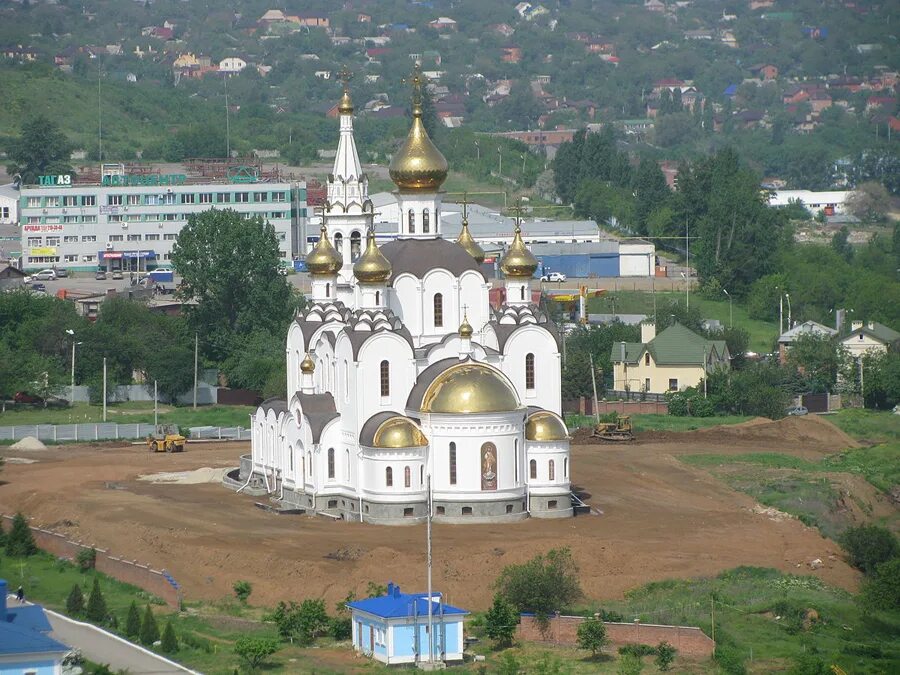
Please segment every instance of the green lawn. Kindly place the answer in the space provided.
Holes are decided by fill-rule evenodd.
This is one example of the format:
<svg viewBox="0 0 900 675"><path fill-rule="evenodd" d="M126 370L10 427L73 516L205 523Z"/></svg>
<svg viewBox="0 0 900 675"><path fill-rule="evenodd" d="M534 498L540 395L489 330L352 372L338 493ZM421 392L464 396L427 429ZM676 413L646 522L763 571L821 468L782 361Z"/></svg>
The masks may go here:
<svg viewBox="0 0 900 675"><path fill-rule="evenodd" d="M595 313L612 313L614 302L616 313L654 315L653 293L646 291L608 291L603 297L588 299L588 311ZM749 350L759 352L771 352L778 335L778 328L776 323L751 319L745 307L739 303L733 303L733 325L746 329L750 336ZM703 318L717 319L725 326L729 326L729 301L723 296L723 300L712 300L704 298L698 292L690 295L690 305L699 307ZM657 308L672 300L685 302L685 294L681 292L656 292Z"/></svg>
<svg viewBox="0 0 900 675"><path fill-rule="evenodd" d="M249 415L255 410L248 406L201 406L195 411L190 407L179 407L159 405L159 424L175 424L181 426L249 426ZM83 404L76 404L68 408L31 408L9 409L0 415L0 426L102 422L102 406ZM123 423L154 423L154 408L152 402L126 402L107 406L107 421Z"/></svg>
<svg viewBox="0 0 900 675"><path fill-rule="evenodd" d="M900 415L895 415L887 411L879 411L859 409L843 409L828 417L829 420L850 435L862 441L871 443L895 440L900 440Z"/></svg>

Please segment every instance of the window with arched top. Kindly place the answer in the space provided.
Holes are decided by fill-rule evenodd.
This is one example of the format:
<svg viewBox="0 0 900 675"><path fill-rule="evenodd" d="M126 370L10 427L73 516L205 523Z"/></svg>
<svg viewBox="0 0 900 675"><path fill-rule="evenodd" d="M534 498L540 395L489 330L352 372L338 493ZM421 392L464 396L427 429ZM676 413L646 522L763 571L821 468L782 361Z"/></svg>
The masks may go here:
<svg viewBox="0 0 900 675"><path fill-rule="evenodd" d="M380 394L382 397L386 397L390 396L390 368L388 359L380 362Z"/></svg>
<svg viewBox="0 0 900 675"><path fill-rule="evenodd" d="M408 465L404 469L404 488L411 488L411 469Z"/></svg>
<svg viewBox="0 0 900 675"><path fill-rule="evenodd" d="M335 453L334 448L329 448L327 454L327 475L329 479L335 479Z"/></svg>
<svg viewBox="0 0 900 675"><path fill-rule="evenodd" d="M387 467L385 470L385 483L387 487L393 487L393 473L391 467Z"/></svg>
<svg viewBox="0 0 900 675"><path fill-rule="evenodd" d="M442 293L435 293L433 300L433 307L434 327L443 327L443 310Z"/></svg>
<svg viewBox="0 0 900 675"><path fill-rule="evenodd" d="M537 467L536 460L532 459L529 463L529 474L531 479L537 479Z"/></svg>
<svg viewBox="0 0 900 675"><path fill-rule="evenodd" d="M554 460L550 459L548 463L548 477L550 481L555 480L555 464Z"/></svg>
<svg viewBox="0 0 900 675"><path fill-rule="evenodd" d="M520 299L524 301L526 299L525 296L525 287L523 284L520 289Z"/></svg>
<svg viewBox="0 0 900 675"><path fill-rule="evenodd" d="M408 229L409 233L415 233L415 215L413 210L409 208L408 215Z"/></svg>
<svg viewBox="0 0 900 675"><path fill-rule="evenodd" d="M376 291L375 294L375 303L376 305L380 305L380 291Z"/></svg>
<svg viewBox="0 0 900 675"><path fill-rule="evenodd" d="M564 466L563 477L566 478L568 477L568 460L566 457L564 460Z"/></svg>
<svg viewBox="0 0 900 675"><path fill-rule="evenodd" d="M345 448L345 472L344 479L349 482L351 475L351 465L350 450Z"/></svg>
<svg viewBox="0 0 900 675"><path fill-rule="evenodd" d="M359 231L355 231L351 233L351 248L350 252L351 256L351 261L356 261L360 255L361 249L361 236Z"/></svg>
<svg viewBox="0 0 900 675"><path fill-rule="evenodd" d="M342 233L336 233L334 236L334 246L336 250L339 254L342 254L343 238Z"/></svg>
<svg viewBox="0 0 900 675"><path fill-rule="evenodd" d="M535 356L532 352L525 355L525 385L527 390L533 390L535 387Z"/></svg>
<svg viewBox="0 0 900 675"><path fill-rule="evenodd" d="M457 485L457 450L455 442L451 442L449 446L449 479L450 485Z"/></svg>
<svg viewBox="0 0 900 675"><path fill-rule="evenodd" d="M423 222L422 228L423 233L430 233L430 221L429 212L427 208L423 210L422 220Z"/></svg>

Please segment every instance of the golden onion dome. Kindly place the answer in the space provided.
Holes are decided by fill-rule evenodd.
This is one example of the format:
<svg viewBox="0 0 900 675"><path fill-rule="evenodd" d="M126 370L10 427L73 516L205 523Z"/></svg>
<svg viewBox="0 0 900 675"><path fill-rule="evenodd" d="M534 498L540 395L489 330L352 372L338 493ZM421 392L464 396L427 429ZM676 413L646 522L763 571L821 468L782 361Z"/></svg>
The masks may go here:
<svg viewBox="0 0 900 675"><path fill-rule="evenodd" d="M300 365L301 373L313 373L315 369L315 365L308 352L307 352L305 356Z"/></svg>
<svg viewBox="0 0 900 675"><path fill-rule="evenodd" d="M428 441L418 426L410 418L398 416L389 419L382 423L375 432L373 439L373 447L397 449L401 448L422 447L428 445Z"/></svg>
<svg viewBox="0 0 900 675"><path fill-rule="evenodd" d="M531 414L526 420L525 435L526 440L533 441L553 441L568 440L569 437L567 427L561 418L557 415L549 411L542 410Z"/></svg>
<svg viewBox="0 0 900 675"><path fill-rule="evenodd" d="M463 320L458 330L460 337L465 338L471 338L473 334L473 327L469 323L467 319L467 315L465 313Z"/></svg>
<svg viewBox="0 0 900 675"><path fill-rule="evenodd" d="M485 252L478 244L471 235L468 228L468 222L465 217L462 222L462 229L456 243L460 245L479 265L483 263L485 258Z"/></svg>
<svg viewBox="0 0 900 675"><path fill-rule="evenodd" d="M422 121L422 108L416 103L413 107L413 119L412 126L406 139L401 147L393 156L389 166L389 174L391 179L400 190L430 192L436 192L447 178L449 166L446 159L430 139Z"/></svg>
<svg viewBox="0 0 900 675"><path fill-rule="evenodd" d="M471 361L467 361L456 365L452 366L438 376L428 387L422 400L421 411L428 413L482 413L509 412L519 409L520 405L514 388L500 372L486 365Z"/></svg>
<svg viewBox="0 0 900 675"><path fill-rule="evenodd" d="M366 283L383 283L389 278L392 272L391 264L381 252L375 242L374 230L370 228L367 235L367 243L365 251L357 260L353 267L353 273L358 281Z"/></svg>
<svg viewBox="0 0 900 675"><path fill-rule="evenodd" d="M354 110L352 101L348 90L345 88L338 105L338 112L342 115L349 115L353 114Z"/></svg>
<svg viewBox="0 0 900 675"><path fill-rule="evenodd" d="M335 249L328 239L326 226L323 223L320 229L320 238L313 250L306 256L306 264L309 274L313 276L335 276L341 268L343 263L340 255Z"/></svg>
<svg viewBox="0 0 900 675"><path fill-rule="evenodd" d="M535 257L525 245L521 236L521 226L517 224L515 230L515 235L512 243L500 263L500 269L506 277L515 278L532 278L539 264Z"/></svg>

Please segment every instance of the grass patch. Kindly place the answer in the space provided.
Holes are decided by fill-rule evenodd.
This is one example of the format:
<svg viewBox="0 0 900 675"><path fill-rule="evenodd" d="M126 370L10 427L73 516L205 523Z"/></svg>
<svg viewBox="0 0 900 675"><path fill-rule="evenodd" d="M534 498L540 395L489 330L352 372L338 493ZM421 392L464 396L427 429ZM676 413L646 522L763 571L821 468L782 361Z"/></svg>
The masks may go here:
<svg viewBox="0 0 900 675"><path fill-rule="evenodd" d="M860 440L870 442L900 441L900 415L895 415L887 411L879 411L863 409L841 409L834 414L827 416L829 420L848 434Z"/></svg>
<svg viewBox="0 0 900 675"><path fill-rule="evenodd" d="M778 453L750 453L737 455L718 455L714 454L692 455L681 458L684 462L694 466L703 467L714 467L734 463L740 463L751 464L767 468L780 469L813 470L818 466L811 462L795 457Z"/></svg>
<svg viewBox="0 0 900 675"><path fill-rule="evenodd" d="M159 405L159 424L175 424L181 426L213 426L218 427L249 426L249 416L255 409L249 406L211 406L199 407L196 411L188 406L178 406ZM25 408L9 409L0 415L0 426L10 426L44 424L94 423L103 421L102 407L83 403L78 403L68 408ZM153 423L154 419L153 401L148 402L124 402L107 406L107 421L125 424L132 423Z"/></svg>
<svg viewBox="0 0 900 675"><path fill-rule="evenodd" d="M825 458L822 462L823 471L844 472L863 476L867 481L880 490L886 493L891 491L896 486L900 484L900 440L873 447L852 449Z"/></svg>
<svg viewBox="0 0 900 675"><path fill-rule="evenodd" d="M688 431L722 425L737 424L754 418L745 416L685 417L679 417L657 414L640 414L631 416L635 432L648 431ZM593 427L596 423L594 416L569 414L565 416L565 421L570 430L585 427Z"/></svg>

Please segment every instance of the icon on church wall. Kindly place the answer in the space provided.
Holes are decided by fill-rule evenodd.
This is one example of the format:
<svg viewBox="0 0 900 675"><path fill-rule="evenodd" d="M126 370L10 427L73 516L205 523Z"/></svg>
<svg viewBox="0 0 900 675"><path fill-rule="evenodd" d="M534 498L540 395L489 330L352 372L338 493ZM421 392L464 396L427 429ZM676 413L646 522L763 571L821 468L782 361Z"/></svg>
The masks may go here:
<svg viewBox="0 0 900 675"><path fill-rule="evenodd" d="M497 451L496 446L489 442L482 445L481 452L481 490L497 490Z"/></svg>

